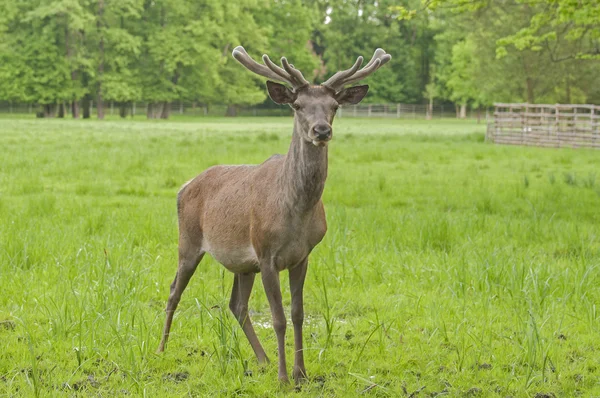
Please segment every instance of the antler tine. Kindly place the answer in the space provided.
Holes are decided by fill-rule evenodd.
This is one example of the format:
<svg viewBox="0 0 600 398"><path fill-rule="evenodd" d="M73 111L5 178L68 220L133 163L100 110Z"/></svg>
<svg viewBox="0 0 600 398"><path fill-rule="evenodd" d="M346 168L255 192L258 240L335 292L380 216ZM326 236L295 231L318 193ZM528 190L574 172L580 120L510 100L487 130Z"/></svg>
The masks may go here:
<svg viewBox="0 0 600 398"><path fill-rule="evenodd" d="M346 85L354 83L363 79L374 72L378 69L383 65L391 60L391 55L385 54L380 58L376 59L371 65L362 69L352 76L347 79L343 81L343 85Z"/></svg>
<svg viewBox="0 0 600 398"><path fill-rule="evenodd" d="M262 57L263 61L267 67L282 78L289 84L293 85L294 86L293 82L288 73L271 61L268 55L264 54Z"/></svg>
<svg viewBox="0 0 600 398"><path fill-rule="evenodd" d="M291 82L282 76L278 75L273 71L265 66L258 63L250 57L242 46L238 46L233 50L232 55L235 59L248 69L253 72L259 75L267 78L285 83L291 84Z"/></svg>
<svg viewBox="0 0 600 398"><path fill-rule="evenodd" d="M359 60L353 65L353 67L345 71L338 72L324 83L322 85L330 87L336 91L341 90L344 86L358 81L368 76L391 59L391 55L387 54L383 49L377 47L370 61L362 69L358 70L360 65ZM362 57L359 57L361 61L362 64Z"/></svg>
<svg viewBox="0 0 600 398"><path fill-rule="evenodd" d="M365 68L368 67L374 63L376 59L380 58L387 53L381 48L377 48L374 53L370 61L365 66Z"/></svg>
<svg viewBox="0 0 600 398"><path fill-rule="evenodd" d="M348 69L343 71L339 71L325 82L321 84L324 86L329 87L333 89L336 85L336 83L351 75L353 75L360 67L363 61L363 57L359 56L352 67Z"/></svg>
<svg viewBox="0 0 600 398"><path fill-rule="evenodd" d="M297 84L296 88L305 87L303 86L309 85L309 82L307 81L299 70L295 68L290 64L289 63L285 57L282 57L281 60L282 65L285 71L294 79Z"/></svg>
<svg viewBox="0 0 600 398"><path fill-rule="evenodd" d="M253 72L269 79L289 84L295 90L310 84L303 76L300 71L296 69L288 63L287 59L282 58L282 63L284 68L279 67L271 61L267 54L263 54L262 59L265 65L260 64L250 57L242 46L238 46L233 50L232 55L235 59L248 69Z"/></svg>

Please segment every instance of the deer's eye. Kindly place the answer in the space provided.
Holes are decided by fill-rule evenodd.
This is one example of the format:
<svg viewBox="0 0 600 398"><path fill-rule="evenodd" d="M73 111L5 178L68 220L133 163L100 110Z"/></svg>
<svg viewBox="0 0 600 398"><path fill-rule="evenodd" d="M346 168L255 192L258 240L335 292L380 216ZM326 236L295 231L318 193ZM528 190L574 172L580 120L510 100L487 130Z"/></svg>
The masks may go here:
<svg viewBox="0 0 600 398"><path fill-rule="evenodd" d="M293 109L298 110L300 109L300 105L297 103L293 103L292 105Z"/></svg>

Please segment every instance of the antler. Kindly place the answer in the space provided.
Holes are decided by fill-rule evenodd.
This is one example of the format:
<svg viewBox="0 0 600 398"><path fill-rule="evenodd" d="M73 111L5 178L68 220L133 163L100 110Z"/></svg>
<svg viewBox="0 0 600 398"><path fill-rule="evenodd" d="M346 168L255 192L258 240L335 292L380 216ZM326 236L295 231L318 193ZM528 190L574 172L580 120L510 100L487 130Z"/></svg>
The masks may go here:
<svg viewBox="0 0 600 398"><path fill-rule="evenodd" d="M363 60L363 56L359 56L353 66L346 70L337 72L325 82L322 85L330 88L337 92L341 90L346 85L354 83L363 79L374 72L391 59L391 55L387 54L383 49L379 48L374 51L373 56L366 66L359 70L358 69L362 64Z"/></svg>
<svg viewBox="0 0 600 398"><path fill-rule="evenodd" d="M258 63L250 57L242 46L238 46L233 50L232 55L235 59L248 69L253 72L269 79L289 84L295 91L310 84L303 76L302 73L289 63L285 57L281 57L282 68L273 63L265 53L262 57L265 66Z"/></svg>

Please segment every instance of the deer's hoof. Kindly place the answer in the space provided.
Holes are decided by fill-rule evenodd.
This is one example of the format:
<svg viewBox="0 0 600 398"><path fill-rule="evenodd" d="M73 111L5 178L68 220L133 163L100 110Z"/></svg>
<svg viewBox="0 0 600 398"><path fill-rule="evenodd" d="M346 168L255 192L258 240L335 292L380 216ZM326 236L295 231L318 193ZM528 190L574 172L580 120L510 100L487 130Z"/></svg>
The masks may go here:
<svg viewBox="0 0 600 398"><path fill-rule="evenodd" d="M292 376L295 381L295 384L298 385L305 383L308 379L305 369L295 368L293 370Z"/></svg>
<svg viewBox="0 0 600 398"><path fill-rule="evenodd" d="M287 375L279 375L279 381L282 386L289 386L290 384L290 383L289 379Z"/></svg>
<svg viewBox="0 0 600 398"><path fill-rule="evenodd" d="M258 363L261 367L265 367L270 364L270 361L268 357L266 356L262 357L257 358L258 362Z"/></svg>

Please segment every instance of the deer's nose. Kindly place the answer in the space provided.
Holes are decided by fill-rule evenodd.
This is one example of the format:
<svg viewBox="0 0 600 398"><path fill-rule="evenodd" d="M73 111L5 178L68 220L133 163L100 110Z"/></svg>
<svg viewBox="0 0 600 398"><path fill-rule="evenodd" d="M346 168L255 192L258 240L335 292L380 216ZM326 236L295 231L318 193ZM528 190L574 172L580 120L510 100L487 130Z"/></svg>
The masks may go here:
<svg viewBox="0 0 600 398"><path fill-rule="evenodd" d="M317 125L313 127L313 132L316 139L322 141L326 141L330 139L332 134L332 131L330 126L329 125L321 124L322 125Z"/></svg>

